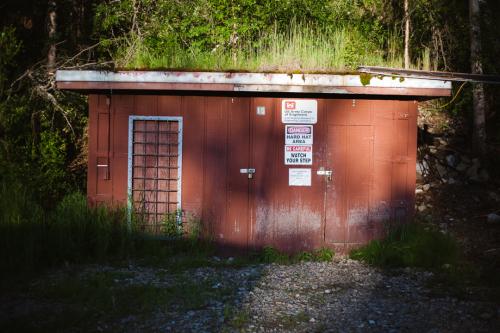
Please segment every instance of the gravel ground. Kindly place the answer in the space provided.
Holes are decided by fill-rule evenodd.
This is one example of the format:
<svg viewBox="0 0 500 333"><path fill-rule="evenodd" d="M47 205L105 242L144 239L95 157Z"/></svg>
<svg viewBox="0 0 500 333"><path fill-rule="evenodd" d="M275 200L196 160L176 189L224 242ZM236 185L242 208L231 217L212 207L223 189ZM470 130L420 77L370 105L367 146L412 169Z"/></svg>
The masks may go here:
<svg viewBox="0 0 500 333"><path fill-rule="evenodd" d="M264 269L263 276L250 293L248 298L244 303L244 308L248 310L252 320L246 327L249 331L270 332L283 332L287 331L300 332L362 332L366 331L383 332L495 332L499 327L499 305L477 302L463 301L447 296L436 297L426 285L433 273L407 271L389 275L373 268L352 260L343 260L336 263L304 263L292 266L269 266Z"/></svg>
<svg viewBox="0 0 500 333"><path fill-rule="evenodd" d="M468 297L459 299L445 293L436 293L429 283L433 273L405 270L386 272L346 258L330 263L306 262L290 265L265 264L248 266L240 268L222 267L204 267L178 272L152 267L132 266L121 268L106 266L86 266L77 270L80 277L91 276L97 272L111 273L116 277L115 282L121 286L151 285L160 288L187 288L186 285L202 284L206 289L199 289L205 296L201 301L196 297L196 306L189 303L182 306L175 300L164 306L160 305L148 314L126 314L117 319L101 316L98 322L85 324L85 330L107 331L142 332L308 332L497 332L500 327L500 310L499 303L479 301ZM75 306L67 301L50 302L24 295L16 297L3 295L0 299L0 329L11 318L32 317L36 312L51 311L54 318L64 305ZM54 284L67 276L67 272L63 270L41 278L32 284L31 289L48 281ZM81 327L75 326L62 331L83 331Z"/></svg>

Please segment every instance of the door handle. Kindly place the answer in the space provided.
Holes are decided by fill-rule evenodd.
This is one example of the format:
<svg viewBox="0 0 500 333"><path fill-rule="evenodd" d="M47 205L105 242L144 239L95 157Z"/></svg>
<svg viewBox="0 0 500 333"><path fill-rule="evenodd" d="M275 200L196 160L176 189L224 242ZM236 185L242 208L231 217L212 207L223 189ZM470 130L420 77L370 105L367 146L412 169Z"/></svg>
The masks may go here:
<svg viewBox="0 0 500 333"><path fill-rule="evenodd" d="M240 173L243 174L247 174L248 179L252 179L253 177L253 173L254 175L256 171L255 168L248 168L244 169L240 169Z"/></svg>
<svg viewBox="0 0 500 333"><path fill-rule="evenodd" d="M324 167L322 167L318 170L317 171L317 175L324 176L326 177L328 181L331 181L332 179L333 171L331 170L325 170Z"/></svg>

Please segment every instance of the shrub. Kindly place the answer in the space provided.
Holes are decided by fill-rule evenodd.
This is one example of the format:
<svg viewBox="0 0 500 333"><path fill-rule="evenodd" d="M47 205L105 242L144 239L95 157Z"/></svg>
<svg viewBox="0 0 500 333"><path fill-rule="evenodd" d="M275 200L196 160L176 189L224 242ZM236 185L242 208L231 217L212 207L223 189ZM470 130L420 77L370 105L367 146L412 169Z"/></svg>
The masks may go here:
<svg viewBox="0 0 500 333"><path fill-rule="evenodd" d="M385 267L416 267L430 269L434 269L439 268L446 264L453 265L457 263L458 255L458 249L455 240L450 236L417 223L401 225L390 231L387 237L382 240L375 240L364 246L351 252L350 255L351 259L361 260L373 265Z"/></svg>
<svg viewBox="0 0 500 333"><path fill-rule="evenodd" d="M289 256L270 246L267 246L262 249L261 256L261 261L265 262L266 263L279 263L284 264L289 263L290 258L289 257Z"/></svg>
<svg viewBox="0 0 500 333"><path fill-rule="evenodd" d="M335 255L334 251L328 248L322 248L317 250L313 253L315 262L316 261L321 261L328 262L332 261Z"/></svg>

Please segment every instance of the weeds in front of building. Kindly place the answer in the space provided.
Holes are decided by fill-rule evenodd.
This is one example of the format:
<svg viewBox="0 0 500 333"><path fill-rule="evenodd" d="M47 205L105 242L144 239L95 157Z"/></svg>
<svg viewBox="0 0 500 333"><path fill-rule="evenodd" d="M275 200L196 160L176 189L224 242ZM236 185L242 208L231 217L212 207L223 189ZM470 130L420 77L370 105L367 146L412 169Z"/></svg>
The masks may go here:
<svg viewBox="0 0 500 333"><path fill-rule="evenodd" d="M450 235L444 234L427 226L417 223L398 225L389 230L387 237L382 240L375 240L364 246L351 252L350 258L364 261L372 265L383 267L416 267L428 269L434 269L449 265L455 265L458 260L458 247L455 241Z"/></svg>
<svg viewBox="0 0 500 333"><path fill-rule="evenodd" d="M0 250L2 254L0 266L3 271L34 271L67 263L99 262L109 260L120 260L134 258L146 258L150 260L161 260L177 253L187 252L206 255L212 251L211 245L199 239L195 226L186 237L178 237L169 241L146 236L135 218L127 224L127 209L123 207L113 207L103 206L89 207L85 196L80 193L69 194L51 210L47 210L38 204L31 190L17 183L2 181L0 185ZM176 235L180 236L183 230L178 230ZM166 232L170 232L167 227Z"/></svg>
<svg viewBox="0 0 500 333"><path fill-rule="evenodd" d="M330 249L323 249L313 252L302 252L292 257L270 247L229 261L222 259L213 260L216 253L213 241L203 237L201 221L197 217L187 216L182 217L179 211L164 216L160 235L144 233L140 214L133 214L129 220L126 207L98 206L89 208L85 195L78 193L68 194L51 210L46 210L36 202L32 191L18 183L3 181L0 184L0 250L2 254L0 261L0 268L5 272L33 272L65 264L79 264L131 259L142 260L149 264L165 264L175 269L180 269L210 265L240 265L275 262L286 264L306 260L319 261L332 259L334 254Z"/></svg>
<svg viewBox="0 0 500 333"><path fill-rule="evenodd" d="M4 182L0 186L0 249L2 253L1 266L4 271L35 270L67 263L83 263L115 259L144 258L148 260L164 261L167 257L182 266L206 264L208 257L215 255L214 243L209 239L203 239L200 220L192 217L179 221L179 211L166 215L162 222L162 232L165 238L147 237L141 231L140 219L133 218L128 225L126 208L101 206L89 208L84 194L76 193L68 195L51 211L44 211L30 195L29 190L18 184L8 184ZM397 227L389 232L385 239L372 241L367 245L351 253L351 258L365 261L370 264L385 267L416 267L431 269L455 266L458 261L458 246L452 237L419 224L409 224ZM244 262L255 262L288 264L303 261L331 261L335 255L332 250L324 248L311 252L300 252L294 255L289 255L271 247L264 247L261 251L251 254L245 259L235 260L236 264Z"/></svg>

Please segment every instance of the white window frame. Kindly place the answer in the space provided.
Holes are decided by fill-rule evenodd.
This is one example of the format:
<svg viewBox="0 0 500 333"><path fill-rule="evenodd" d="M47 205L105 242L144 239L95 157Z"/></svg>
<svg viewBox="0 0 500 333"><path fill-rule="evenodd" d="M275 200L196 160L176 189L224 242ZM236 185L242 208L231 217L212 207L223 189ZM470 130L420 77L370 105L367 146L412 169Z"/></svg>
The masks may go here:
<svg viewBox="0 0 500 333"><path fill-rule="evenodd" d="M178 169L177 192L177 212L179 212L177 218L179 225L181 222L181 213L182 205L181 201L182 195L182 152L183 124L183 117L167 116L148 116L130 115L128 122L128 166L127 205L127 221L129 229L131 228L131 217L133 205L132 191L133 155L132 157L133 149L133 131L134 121L139 120L168 121L178 121Z"/></svg>

